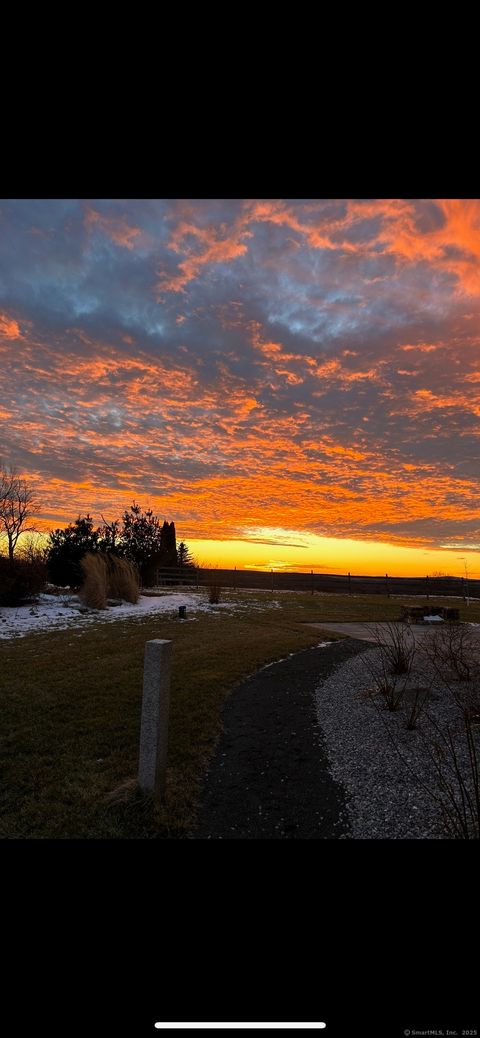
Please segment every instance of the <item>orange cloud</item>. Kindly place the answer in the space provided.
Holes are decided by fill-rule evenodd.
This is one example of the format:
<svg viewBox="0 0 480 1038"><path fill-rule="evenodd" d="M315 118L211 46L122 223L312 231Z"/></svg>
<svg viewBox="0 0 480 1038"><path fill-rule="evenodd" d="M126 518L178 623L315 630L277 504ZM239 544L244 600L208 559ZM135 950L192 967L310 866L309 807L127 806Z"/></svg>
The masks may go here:
<svg viewBox="0 0 480 1038"><path fill-rule="evenodd" d="M290 231L299 237L287 239L292 245L374 258L390 254L402 265L424 263L441 272L450 273L456 278L458 290L471 296L480 293L480 272L478 266L480 251L480 200L439 200L434 203L443 217L443 225L438 227L438 221L432 221L431 226L418 224L422 205L414 200L382 199L364 202L354 200L346 201L344 215L333 217L323 203L305 204L289 204L281 200L246 201L230 227L198 224L195 220L195 206L185 206L169 242L169 248L183 257L178 265L178 272L172 275L163 270L159 272L158 292L166 291L183 292L188 284L199 275L207 264L228 262L245 254L248 247L245 241L253 236L255 224L266 223ZM365 232L366 223L376 220L379 225Z"/></svg>
<svg viewBox="0 0 480 1038"><path fill-rule="evenodd" d="M22 338L19 325L17 321L9 317L7 314L0 314L0 334L4 339L13 340Z"/></svg>
<svg viewBox="0 0 480 1038"><path fill-rule="evenodd" d="M137 239L142 233L140 229L129 225L126 221L119 217L107 216L98 212L88 207L85 218L85 222L88 228L98 226L103 232L108 237L117 245L130 250L134 248Z"/></svg>
<svg viewBox="0 0 480 1038"><path fill-rule="evenodd" d="M283 226L302 235L307 245L316 249L339 250L350 252L360 251L362 247L343 237L335 241L333 237L349 229L355 221L355 208L350 209L348 215L344 218L334 220L321 218L315 222L308 220L303 221L299 219L296 210L280 201L271 202L255 202L246 205L246 212L250 221L255 222L267 222L277 226ZM309 215L307 206L305 215Z"/></svg>
<svg viewBox="0 0 480 1038"><path fill-rule="evenodd" d="M183 292L187 284L198 276L204 267L210 264L227 262L240 256L247 252L247 246L242 239L252 237L252 232L240 223L235 226L229 234L218 230L212 226L202 228L193 223L181 221L177 226L169 242L169 248L176 252L187 252L187 257L178 264L180 273L170 276L161 272L158 284L159 293L166 291ZM193 247L186 240L192 237L200 246L199 251L193 253Z"/></svg>
<svg viewBox="0 0 480 1038"><path fill-rule="evenodd" d="M394 209L391 215L387 216L378 237L378 242L383 243L385 253L392 253L404 261L415 262L427 262L440 271L451 273L457 278L459 291L475 296L480 293L480 271L478 261L480 257L480 200L437 199L436 203L444 218L443 226L421 231L417 227L415 203Z"/></svg>

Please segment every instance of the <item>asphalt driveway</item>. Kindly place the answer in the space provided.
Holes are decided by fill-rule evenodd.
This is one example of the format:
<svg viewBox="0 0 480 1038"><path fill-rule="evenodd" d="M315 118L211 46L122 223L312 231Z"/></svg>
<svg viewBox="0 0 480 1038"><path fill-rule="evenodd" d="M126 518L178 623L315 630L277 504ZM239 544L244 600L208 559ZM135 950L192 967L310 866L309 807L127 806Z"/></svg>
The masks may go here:
<svg viewBox="0 0 480 1038"><path fill-rule="evenodd" d="M189 837L195 839L336 839L347 832L343 788L330 777L324 741L316 716L315 690L320 680L348 658L365 650L365 642L346 637L322 648L315 647L263 668L233 689L225 701L223 712L224 729L205 779L196 827Z"/></svg>

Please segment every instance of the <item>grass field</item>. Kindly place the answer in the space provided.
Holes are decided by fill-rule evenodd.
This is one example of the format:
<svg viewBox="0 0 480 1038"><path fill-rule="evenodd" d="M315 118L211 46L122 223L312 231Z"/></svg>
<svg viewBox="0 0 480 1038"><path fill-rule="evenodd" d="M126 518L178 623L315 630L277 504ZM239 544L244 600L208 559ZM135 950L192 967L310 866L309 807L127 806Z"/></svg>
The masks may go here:
<svg viewBox="0 0 480 1038"><path fill-rule="evenodd" d="M374 621L398 618L401 604L424 604L426 599L293 593L227 592L222 600L249 606L229 616L226 610L198 614L195 622L181 622L177 617L153 616L49 633L34 633L22 638L0 642L1 672L1 838L114 838L186 838L194 817L199 785L221 729L220 713L223 699L236 683L270 661L319 643L323 632L304 625L309 622ZM153 637L173 640L173 657L166 800L161 807L136 792L144 646ZM452 604L460 608L461 619L480 622L480 601L466 606L461 600L431 599L429 605Z"/></svg>

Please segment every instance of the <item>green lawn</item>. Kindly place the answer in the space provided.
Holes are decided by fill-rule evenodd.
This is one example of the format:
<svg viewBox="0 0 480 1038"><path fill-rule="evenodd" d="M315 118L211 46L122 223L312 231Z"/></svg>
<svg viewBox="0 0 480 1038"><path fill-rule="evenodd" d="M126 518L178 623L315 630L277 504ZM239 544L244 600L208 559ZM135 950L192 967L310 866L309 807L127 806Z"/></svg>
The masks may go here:
<svg viewBox="0 0 480 1038"><path fill-rule="evenodd" d="M0 641L1 737L1 791L0 836L6 838L185 838L192 823L199 785L221 729L220 712L223 698L236 683L266 663L319 642L322 632L304 625L308 622L397 619L400 605L426 600L295 593L228 592L223 599L248 603L250 607L229 616L219 610L211 614L197 613L196 622L184 623L173 617L151 616L50 633L36 633L19 639ZM166 800L160 808L136 792L144 646L153 637L173 640L173 659ZM461 608L461 618L480 622L480 603L467 607L460 601L449 601Z"/></svg>

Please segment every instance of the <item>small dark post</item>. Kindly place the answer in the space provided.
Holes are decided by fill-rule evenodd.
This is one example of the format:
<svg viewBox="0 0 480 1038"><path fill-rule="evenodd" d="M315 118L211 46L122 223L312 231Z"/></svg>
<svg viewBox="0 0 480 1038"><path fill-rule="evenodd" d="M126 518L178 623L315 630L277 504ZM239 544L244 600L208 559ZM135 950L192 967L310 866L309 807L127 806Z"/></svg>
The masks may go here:
<svg viewBox="0 0 480 1038"><path fill-rule="evenodd" d="M388 574L385 575L386 583L386 589L387 597L390 598L389 582L388 575Z"/></svg>
<svg viewBox="0 0 480 1038"><path fill-rule="evenodd" d="M184 604L183 606L179 606L179 618L184 619L186 619L186 607Z"/></svg>
<svg viewBox="0 0 480 1038"><path fill-rule="evenodd" d="M348 594L351 595L351 575L349 571L348 574Z"/></svg>
<svg viewBox="0 0 480 1038"><path fill-rule="evenodd" d="M426 579L426 597L428 601L429 599L429 578L427 574Z"/></svg>

